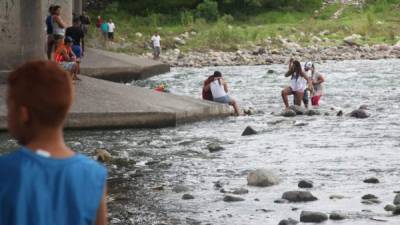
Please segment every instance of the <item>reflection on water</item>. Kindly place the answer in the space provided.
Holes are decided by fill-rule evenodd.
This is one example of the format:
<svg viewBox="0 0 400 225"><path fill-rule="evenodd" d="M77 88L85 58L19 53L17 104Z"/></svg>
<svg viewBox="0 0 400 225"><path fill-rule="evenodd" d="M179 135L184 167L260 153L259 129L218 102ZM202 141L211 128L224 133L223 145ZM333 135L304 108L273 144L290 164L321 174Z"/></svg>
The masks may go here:
<svg viewBox="0 0 400 225"><path fill-rule="evenodd" d="M120 224L277 224L282 219L290 217L298 220L301 210L313 210L327 213L337 210L350 213L352 218L340 223L356 225L377 224L370 217L387 220L386 224L400 224L400 219L386 216L391 214L382 209L394 200L394 191L399 191L400 163L398 152L400 148L399 110L400 102L399 60L382 60L378 61L361 61L329 62L316 66L326 77L326 95L321 98L322 110L330 115L289 118L276 117L270 113L281 111L283 106L280 96L280 89L290 82L283 77L286 65L204 68L200 69L184 68L173 69L171 73L136 84L149 87L161 82L166 82L174 93L200 98L202 81L216 69L221 71L229 83L231 93L243 107L252 107L263 112L249 117L219 119L157 130L140 130L85 131L67 132L67 142L73 149L91 154L94 148L107 148L117 158L122 159L110 165L110 203L112 223ZM284 191L296 190L299 179L311 179L315 186L311 191L319 200L311 203L275 204L274 200L280 198ZM283 181L278 185L266 188L247 187L246 182L247 171L262 167L273 169ZM218 180L226 190L239 187L248 189L249 193L241 196L246 201L235 203L222 202L223 194L213 186ZM347 117L336 117L332 108L349 112L361 105L367 105L372 116L368 119L360 120ZM196 199L182 200L182 193L175 193L171 189L179 184L185 186ZM378 196L382 203L370 205L361 204L361 196L369 193ZM241 137L241 131L249 125L261 132L257 136ZM209 153L206 146L210 143L219 143L226 149L216 153ZM15 144L2 134L0 141L2 150L11 149ZM364 184L363 179L374 176L381 180L379 184ZM335 194L344 195L344 200L330 200L329 196ZM275 70L273 74L266 73L270 69ZM324 224L336 224L330 220ZM305 126L294 126L300 122Z"/></svg>

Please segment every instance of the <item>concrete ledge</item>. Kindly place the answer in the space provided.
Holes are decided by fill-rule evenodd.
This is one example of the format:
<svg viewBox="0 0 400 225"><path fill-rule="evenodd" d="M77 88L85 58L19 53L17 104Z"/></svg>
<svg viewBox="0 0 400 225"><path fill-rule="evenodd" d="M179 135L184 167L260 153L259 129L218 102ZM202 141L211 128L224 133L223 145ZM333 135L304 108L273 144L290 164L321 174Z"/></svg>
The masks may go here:
<svg viewBox="0 0 400 225"><path fill-rule="evenodd" d="M148 78L152 76L168 72L170 71L170 65L156 61L132 56L125 54L111 52L97 49L87 48L85 54L85 56L82 61L81 68L81 73L88 76L116 82L129 82L133 80L144 79Z"/></svg>
<svg viewBox="0 0 400 225"><path fill-rule="evenodd" d="M93 78L81 76L82 81L76 83L76 89L75 100L66 123L66 129L91 129L114 128L158 128L172 126L184 123L229 116L232 112L229 106L208 101L170 94L166 93L162 93L147 89L134 86L129 86L121 84ZM6 130L6 107L5 103L6 85L0 85L0 130Z"/></svg>

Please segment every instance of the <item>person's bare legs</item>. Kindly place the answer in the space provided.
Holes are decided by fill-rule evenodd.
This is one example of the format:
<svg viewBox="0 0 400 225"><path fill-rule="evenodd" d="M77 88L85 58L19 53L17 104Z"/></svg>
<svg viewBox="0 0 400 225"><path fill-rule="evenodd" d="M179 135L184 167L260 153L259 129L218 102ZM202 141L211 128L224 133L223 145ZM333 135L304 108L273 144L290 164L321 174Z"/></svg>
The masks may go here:
<svg viewBox="0 0 400 225"><path fill-rule="evenodd" d="M49 60L53 59L51 58L53 50L54 42L51 37L48 37L47 44L47 54L48 60Z"/></svg>
<svg viewBox="0 0 400 225"><path fill-rule="evenodd" d="M304 92L305 91L296 91L295 94L295 105L300 106L301 106L302 100L303 100Z"/></svg>
<svg viewBox="0 0 400 225"><path fill-rule="evenodd" d="M284 104L286 108L286 110L289 109L288 96L293 94L293 92L291 88L292 87L285 87L287 88L283 89L281 93Z"/></svg>
<svg viewBox="0 0 400 225"><path fill-rule="evenodd" d="M233 106L235 113L236 116L239 116L240 115L239 111L239 107L236 101L237 100L231 99L231 102L229 104Z"/></svg>

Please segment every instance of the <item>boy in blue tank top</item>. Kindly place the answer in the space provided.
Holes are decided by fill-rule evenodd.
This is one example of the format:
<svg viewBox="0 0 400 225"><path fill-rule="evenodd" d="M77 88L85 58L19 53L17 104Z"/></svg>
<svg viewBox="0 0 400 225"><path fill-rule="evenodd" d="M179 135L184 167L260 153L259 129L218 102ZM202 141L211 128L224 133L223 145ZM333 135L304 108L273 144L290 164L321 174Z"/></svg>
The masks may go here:
<svg viewBox="0 0 400 225"><path fill-rule="evenodd" d="M48 61L33 61L25 64L18 68L9 75L7 93L8 121L8 128L11 135L21 144L20 148L11 153L0 157L0 225L102 225L107 224L106 191L106 182L107 172L105 167L90 159L69 149L64 142L63 133L63 125L73 99L73 87L71 77L59 67L56 63Z"/></svg>

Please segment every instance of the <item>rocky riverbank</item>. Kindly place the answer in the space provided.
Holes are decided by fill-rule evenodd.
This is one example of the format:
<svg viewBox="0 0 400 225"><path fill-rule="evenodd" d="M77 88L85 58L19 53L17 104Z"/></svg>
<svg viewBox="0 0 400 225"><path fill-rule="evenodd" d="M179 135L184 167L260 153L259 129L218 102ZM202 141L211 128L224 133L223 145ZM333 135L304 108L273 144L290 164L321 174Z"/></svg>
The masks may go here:
<svg viewBox="0 0 400 225"><path fill-rule="evenodd" d="M318 44L307 47L303 47L296 43L283 39L280 41L284 48L270 48L266 45L255 46L251 49L242 49L235 52L223 52L210 50L206 52L195 52L183 53L178 48L165 51L161 59L164 62L176 67L192 67L215 66L261 65L280 64L287 62L289 58L295 58L304 61L310 60L318 62L322 62L328 60L356 60L365 59L372 60L392 58L400 58L400 42L392 46L387 44L365 45L360 45L356 43L357 35L344 38L343 42L335 46L319 46ZM317 42L322 42L325 40L315 37ZM146 57L152 57L149 52Z"/></svg>

